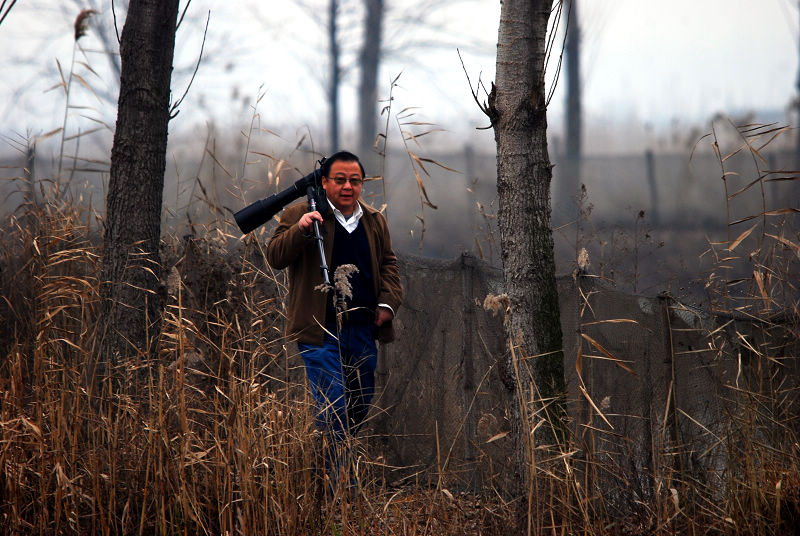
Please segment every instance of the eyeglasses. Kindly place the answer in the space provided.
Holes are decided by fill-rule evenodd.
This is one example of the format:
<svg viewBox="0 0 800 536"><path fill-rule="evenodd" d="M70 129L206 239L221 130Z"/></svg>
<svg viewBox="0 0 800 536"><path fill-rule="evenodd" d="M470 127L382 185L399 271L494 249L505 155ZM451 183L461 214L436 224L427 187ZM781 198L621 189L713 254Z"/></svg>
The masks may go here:
<svg viewBox="0 0 800 536"><path fill-rule="evenodd" d="M359 178L354 178L336 177L331 178L337 185L342 186L349 181L352 187L357 187L363 185L363 179Z"/></svg>

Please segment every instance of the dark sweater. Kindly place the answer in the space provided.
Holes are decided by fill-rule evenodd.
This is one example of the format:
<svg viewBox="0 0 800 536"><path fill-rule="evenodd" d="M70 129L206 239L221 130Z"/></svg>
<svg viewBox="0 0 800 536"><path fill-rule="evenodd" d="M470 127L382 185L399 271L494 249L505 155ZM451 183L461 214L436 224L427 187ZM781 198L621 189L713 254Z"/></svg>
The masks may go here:
<svg viewBox="0 0 800 536"><path fill-rule="evenodd" d="M348 324L373 324L375 315L376 301L373 278L371 271L371 252L364 227L360 221L357 227L351 234L340 224L337 220L335 226L334 246L331 261L330 272L333 276L341 265L354 264L359 271L351 273L348 279L352 289L352 298L346 298L344 322ZM336 318L332 292L327 302L326 323L334 323Z"/></svg>

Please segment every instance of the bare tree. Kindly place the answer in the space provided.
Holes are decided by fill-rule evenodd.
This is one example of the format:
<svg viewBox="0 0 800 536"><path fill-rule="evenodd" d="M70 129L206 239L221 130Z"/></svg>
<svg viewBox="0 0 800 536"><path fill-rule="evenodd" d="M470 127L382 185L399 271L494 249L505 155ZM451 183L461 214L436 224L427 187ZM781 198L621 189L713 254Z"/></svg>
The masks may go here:
<svg viewBox="0 0 800 536"><path fill-rule="evenodd" d="M567 74L566 121L566 155L568 159L580 159L582 152L582 89L580 75L581 38L578 14L578 0L566 0L568 7L568 13L566 29L566 70Z"/></svg>
<svg viewBox="0 0 800 536"><path fill-rule="evenodd" d="M106 329L104 348L106 359L113 360L132 352L146 355L150 351L153 337L158 334L162 303L159 286L160 276L159 242L168 127L170 116L170 88L179 0L131 0L120 42L121 74L117 121L111 157L111 171L106 204L106 211L101 295Z"/></svg>
<svg viewBox="0 0 800 536"><path fill-rule="evenodd" d="M456 9L466 10L474 0L419 0L404 3L381 0L364 0L363 37L359 58L360 80L358 91L358 148L362 157L370 161L371 149L378 134L377 122L378 114L378 79L381 63L388 58L397 58L406 63L426 68L421 52L433 49L460 50L482 53L490 48L489 43L482 43L472 35L467 43L449 21L447 14Z"/></svg>
<svg viewBox="0 0 800 536"><path fill-rule="evenodd" d="M360 78L358 102L358 134L359 138L358 149L362 158L367 159L377 133L377 89L383 34L384 0L364 0L366 11L364 19L364 40L360 55Z"/></svg>
<svg viewBox="0 0 800 536"><path fill-rule="evenodd" d="M330 77L328 83L329 121L329 132L331 148L331 152L335 151L339 149L339 92L341 80L340 57L340 51L337 30L338 0L329 0L328 15L328 38L330 61Z"/></svg>
<svg viewBox="0 0 800 536"><path fill-rule="evenodd" d="M572 220L578 216L577 206L575 201L580 189L580 183L582 148L582 88L580 74L581 38L578 14L578 0L566 0L568 7L568 14L566 28L566 72L567 76L565 129L566 137L566 149L564 169L560 176L561 183L555 190L559 192L558 201L568 220Z"/></svg>
<svg viewBox="0 0 800 536"><path fill-rule="evenodd" d="M512 435L515 445L516 458L512 465L518 472L516 484L521 487L531 477L528 473L531 467L530 425L534 412L541 412L548 401L560 400L564 392L564 376L561 332L551 225L550 191L551 171L546 138L547 124L544 74L547 54L547 32L552 0L503 0L497 48L496 79L485 109L494 129L497 148L498 225L501 236L501 254L505 287L511 311L507 331L514 350L508 356L507 369L514 375L517 404L513 404ZM555 438L549 426L539 426L534 438L537 443L552 443Z"/></svg>
<svg viewBox="0 0 800 536"><path fill-rule="evenodd" d="M455 52L456 47L475 52L487 50L472 38L466 44L461 35L448 23L447 10L458 4L469 4L477 0L416 0L404 3L381 0L325 0L323 9L323 0L296 0L292 3L318 28L316 35L324 35L328 58L327 77L320 77L316 64L310 67L311 78L322 81L328 108L328 124L329 144L335 148L339 145L343 112L339 103L340 95L351 79L355 67L360 71L357 86L357 149L367 164L375 157L370 151L377 136L379 79L380 67L386 58L397 58L406 63L427 68L420 58L420 51L435 48L447 48ZM319 56L315 50L314 63ZM253 10L261 10L256 4Z"/></svg>
<svg viewBox="0 0 800 536"><path fill-rule="evenodd" d="M22 109L33 123L43 115L41 93L30 88L42 86L42 91L66 90L66 81L73 75L68 58L64 60L61 41L53 38L53 28L74 20L79 13L96 12L88 21L87 31L75 48L73 67L81 79L80 83L73 83L68 104L69 112L68 146L65 150L65 157L74 158L77 145L85 153L96 157L99 151L108 152L112 141L119 90L120 63L119 40L130 0L66 0L60 3L44 0L28 0L15 3L13 21L19 15L25 27L24 39L7 54L8 71L16 74L6 80L11 96L0 103L0 120L8 120L8 116ZM193 10L184 14L182 25L191 44L178 49L173 68L174 79L181 87L188 84L197 67L200 54L205 73L228 71L232 66L231 47L227 33L212 30L210 38L198 47L195 43L208 27L208 12ZM90 166L94 170L108 172L108 165L97 162ZM52 21L50 25L30 23L38 19ZM48 103L59 101L48 97ZM197 8L197 1L189 4Z"/></svg>

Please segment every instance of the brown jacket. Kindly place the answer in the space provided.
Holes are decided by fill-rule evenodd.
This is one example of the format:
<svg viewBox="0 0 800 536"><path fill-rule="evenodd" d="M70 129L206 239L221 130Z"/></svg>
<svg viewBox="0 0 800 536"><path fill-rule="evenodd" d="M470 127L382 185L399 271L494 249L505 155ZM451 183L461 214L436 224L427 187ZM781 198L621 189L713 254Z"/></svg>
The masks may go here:
<svg viewBox="0 0 800 536"><path fill-rule="evenodd" d="M321 325L325 325L326 305L326 294L314 288L322 283L319 254L315 240L302 232L297 224L301 216L308 211L307 203L301 202L288 207L283 211L279 225L275 230L267 246L267 261L275 269L289 268L289 289L287 309L287 335L297 335L298 341L309 344L322 344L325 335ZM397 259L392 249L388 225L383 215L367 205L360 203L364 212L361 222L365 229L371 252L374 289L377 302L390 305L396 314L401 303L403 291L400 280ZM334 244L335 217L331 212L321 224L326 261L330 265ZM382 343L391 342L394 338L392 323L388 321L378 329L378 340Z"/></svg>

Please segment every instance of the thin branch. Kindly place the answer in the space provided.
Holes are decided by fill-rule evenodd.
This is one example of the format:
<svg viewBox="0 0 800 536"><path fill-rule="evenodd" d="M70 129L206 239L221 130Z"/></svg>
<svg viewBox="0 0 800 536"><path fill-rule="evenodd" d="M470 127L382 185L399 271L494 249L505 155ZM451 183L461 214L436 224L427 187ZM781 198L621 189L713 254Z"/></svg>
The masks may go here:
<svg viewBox="0 0 800 536"><path fill-rule="evenodd" d="M111 5L114 27L118 43L119 45L121 42L120 35L119 33L117 20L115 8L115 4L114 0L112 0Z"/></svg>
<svg viewBox="0 0 800 536"><path fill-rule="evenodd" d="M295 5L299 7L301 11L305 12L306 16L319 25L322 26L325 24L322 17L318 14L321 10L316 5L311 5L307 2L300 0L296 0Z"/></svg>
<svg viewBox="0 0 800 536"><path fill-rule="evenodd" d="M176 26L176 32L179 27L180 27L183 20L191 3L191 0L188 0L186 5L182 13Z"/></svg>
<svg viewBox="0 0 800 536"><path fill-rule="evenodd" d="M0 25L4 21L7 16L16 3L16 0L12 0L10 5L6 9L5 7L7 0L3 0L2 4L0 4Z"/></svg>
<svg viewBox="0 0 800 536"><path fill-rule="evenodd" d="M572 8L572 3L570 1L565 30L555 75L544 106L548 107L556 90L563 62L563 58L566 47L566 42L570 24L570 15ZM543 71L543 77L552 52L552 44L555 39L555 29L560 20L563 9L563 0L560 0L557 10L556 21L553 27L553 34L545 62L545 68Z"/></svg>
<svg viewBox="0 0 800 536"><path fill-rule="evenodd" d="M184 93L176 103L170 108L170 119L174 118L177 114L175 111L181 104L187 95L191 87L197 73L203 57L203 53L210 21L210 16L211 12L209 9L200 52L199 57L189 83Z"/></svg>
<svg viewBox="0 0 800 536"><path fill-rule="evenodd" d="M484 88L484 92L487 92L480 79L480 73L479 75L478 82L473 90L473 88L471 81L459 49L457 49L457 52L470 88L470 91L475 101L479 108L488 118L492 119L491 110L488 104L483 104L479 101L478 94L478 90L482 85ZM489 127L478 127L480 129L491 128ZM488 99L488 92L487 97Z"/></svg>

